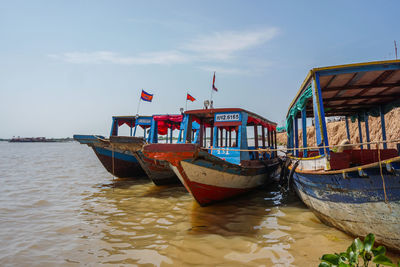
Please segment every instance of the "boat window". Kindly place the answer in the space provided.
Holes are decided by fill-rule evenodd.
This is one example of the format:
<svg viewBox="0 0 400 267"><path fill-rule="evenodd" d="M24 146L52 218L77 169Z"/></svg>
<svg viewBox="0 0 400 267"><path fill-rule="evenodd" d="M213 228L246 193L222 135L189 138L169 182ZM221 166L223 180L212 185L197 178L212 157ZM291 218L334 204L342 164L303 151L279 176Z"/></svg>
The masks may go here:
<svg viewBox="0 0 400 267"><path fill-rule="evenodd" d="M236 126L226 126L224 127L217 127L217 133L215 143L217 148L218 147L238 147L238 137L237 130L238 130Z"/></svg>

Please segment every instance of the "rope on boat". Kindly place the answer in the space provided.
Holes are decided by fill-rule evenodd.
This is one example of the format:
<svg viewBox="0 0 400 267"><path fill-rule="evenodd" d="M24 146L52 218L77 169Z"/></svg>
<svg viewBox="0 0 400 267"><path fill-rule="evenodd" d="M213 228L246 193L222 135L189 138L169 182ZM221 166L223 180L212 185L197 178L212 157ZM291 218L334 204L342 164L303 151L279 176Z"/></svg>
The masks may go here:
<svg viewBox="0 0 400 267"><path fill-rule="evenodd" d="M201 148L201 149L205 150L212 149L210 150L231 151L252 152L276 152L280 151L281 152L288 153L288 151L303 150L309 150L331 148L335 148L341 146L339 145L332 145L328 146L321 146L301 148L275 148L277 149L269 148L245 149L232 149L227 147L223 148L209 147L211 148ZM376 141L358 143L341 145L344 147L352 147L371 144L376 144L378 145L384 143L399 143L400 139L394 139L396 140Z"/></svg>
<svg viewBox="0 0 400 267"><path fill-rule="evenodd" d="M380 170L381 177L382 179L384 195L385 199L385 202L388 206L391 214L392 210L392 209L387 197L385 182L384 175L383 177L382 165L380 155L380 151L378 143L376 146L378 150L378 159Z"/></svg>
<svg viewBox="0 0 400 267"><path fill-rule="evenodd" d="M113 178L112 176L113 182L113 190L114 192L115 184L115 179L114 181L115 176L115 172L114 165L115 167L114 158L114 146L115 145L111 144L112 156L112 172Z"/></svg>

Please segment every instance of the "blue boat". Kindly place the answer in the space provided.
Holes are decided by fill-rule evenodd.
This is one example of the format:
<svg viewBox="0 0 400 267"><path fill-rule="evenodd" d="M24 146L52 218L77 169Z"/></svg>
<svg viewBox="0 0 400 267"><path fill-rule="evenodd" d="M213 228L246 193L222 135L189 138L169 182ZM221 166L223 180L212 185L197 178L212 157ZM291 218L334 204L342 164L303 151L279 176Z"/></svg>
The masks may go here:
<svg viewBox="0 0 400 267"><path fill-rule="evenodd" d="M204 206L236 196L273 181L273 177L279 168L279 163L275 152L267 152L267 148L276 148L276 123L270 121L261 116L239 108L220 108L214 109L190 110L185 112L182 124L180 137L177 144L148 144L143 147L143 154L150 159L168 162L182 183L200 205ZM254 140L254 145L248 142Z"/></svg>
<svg viewBox="0 0 400 267"><path fill-rule="evenodd" d="M169 184L180 183L178 178L170 167L167 161L151 159L145 156L142 152L142 145L138 146L135 137L129 137L111 136L110 141L113 146L121 151L125 151L135 157L150 179L155 185L165 185ZM149 129L149 133L145 143L158 143L162 142L170 144L175 142L174 136L174 130L180 130L180 126L182 121L183 115L171 115L168 114L164 115L153 115L151 121L151 125Z"/></svg>
<svg viewBox="0 0 400 267"><path fill-rule="evenodd" d="M94 135L74 135L73 138L80 143L85 144L92 148L96 155L107 171L119 178L133 178L142 177L146 175L135 155L127 151L122 150L112 145L109 138L105 138L104 136ZM140 149L145 143L146 137L146 131L150 128L152 120L152 116L112 116L112 124L110 134L110 138L117 136L119 127L123 125L130 127L130 135L132 136L131 145L134 145ZM137 127L139 126L143 129L144 137L136 137Z"/></svg>
<svg viewBox="0 0 400 267"><path fill-rule="evenodd" d="M386 139L386 128L384 115L393 109L400 106L400 60L371 62L311 69L289 108L286 119L286 127L288 138L287 145L291 162L289 167L297 194L322 222L335 227L354 236L364 237L369 233L375 233L376 241L393 249L400 250L400 160L398 146L394 141ZM329 144L326 122L327 117L339 117L345 121L348 140L339 144ZM371 116L380 118L382 139L378 142L371 142L368 120ZM307 146L307 124L311 120L315 129L316 147ZM352 144L347 141L351 140L348 119L358 123L358 144ZM302 131L302 140L299 140L299 124L300 120ZM365 137L362 130L365 126Z"/></svg>

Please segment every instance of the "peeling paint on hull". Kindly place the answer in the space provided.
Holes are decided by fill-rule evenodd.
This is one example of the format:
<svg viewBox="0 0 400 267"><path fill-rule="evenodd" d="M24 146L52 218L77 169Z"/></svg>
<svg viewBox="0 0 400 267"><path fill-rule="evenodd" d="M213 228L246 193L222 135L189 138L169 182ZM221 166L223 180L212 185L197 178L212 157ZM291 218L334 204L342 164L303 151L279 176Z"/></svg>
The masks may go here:
<svg viewBox="0 0 400 267"><path fill-rule="evenodd" d="M357 172L353 173L348 173L346 180L341 174L330 174L330 175L303 173L294 173L294 181L296 192L302 200L315 214L322 222L335 227L354 236L359 236L363 237L370 233L374 233L376 237L376 241L396 250L400 250L400 177L385 171L383 172L385 181L386 196L389 202L385 204L385 195L382 184L382 177L380 176L379 169L374 169L366 169L365 172L368 173L368 177L359 177Z"/></svg>
<svg viewBox="0 0 400 267"><path fill-rule="evenodd" d="M276 159L270 166L266 163L262 163L255 161L253 167L245 167L227 162L202 150L199 146L191 144L177 144L173 145L163 144L150 144L143 147L143 154L147 157L158 160L168 161L170 165L182 183L200 205L206 205L242 194L263 184L273 181L270 174L279 167L279 163Z"/></svg>

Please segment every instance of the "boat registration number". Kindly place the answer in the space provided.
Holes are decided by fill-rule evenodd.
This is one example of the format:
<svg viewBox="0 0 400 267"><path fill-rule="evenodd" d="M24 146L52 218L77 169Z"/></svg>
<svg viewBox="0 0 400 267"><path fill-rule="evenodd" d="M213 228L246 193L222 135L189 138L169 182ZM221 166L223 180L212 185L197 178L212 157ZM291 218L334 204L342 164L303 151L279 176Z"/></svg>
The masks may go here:
<svg viewBox="0 0 400 267"><path fill-rule="evenodd" d="M222 113L220 114L216 114L215 117L215 121L218 122L223 122L236 121L240 121L240 114L238 113Z"/></svg>

